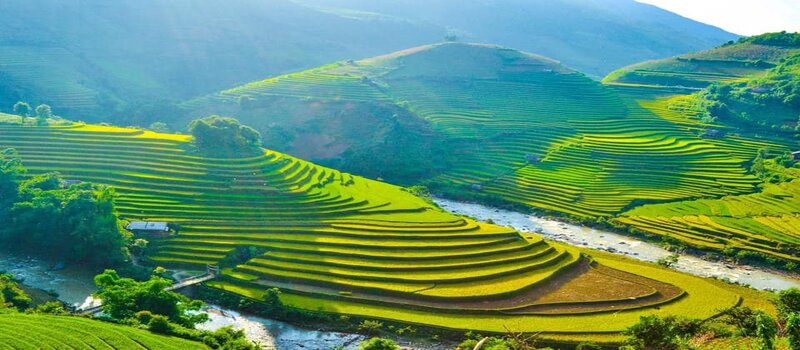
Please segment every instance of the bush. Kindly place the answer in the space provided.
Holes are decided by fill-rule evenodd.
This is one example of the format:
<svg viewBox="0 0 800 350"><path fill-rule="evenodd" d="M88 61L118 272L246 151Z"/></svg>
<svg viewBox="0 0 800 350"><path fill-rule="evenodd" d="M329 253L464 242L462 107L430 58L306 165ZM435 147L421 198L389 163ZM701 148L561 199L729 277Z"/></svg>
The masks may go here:
<svg viewBox="0 0 800 350"><path fill-rule="evenodd" d="M173 332L174 326L166 316L158 315L152 315L148 324L148 329L153 332L157 333L166 334L172 334Z"/></svg>
<svg viewBox="0 0 800 350"><path fill-rule="evenodd" d="M701 321L674 316L661 317L656 315L649 315L640 317L640 321L627 329L624 334L630 337L626 343L640 349L665 350L675 350L680 349L682 343L686 340L700 333L703 329Z"/></svg>
<svg viewBox="0 0 800 350"><path fill-rule="evenodd" d="M776 305L781 316L784 317L790 314L795 313L800 313L800 289L796 288L790 288L779 292L778 299Z"/></svg>
<svg viewBox="0 0 800 350"><path fill-rule="evenodd" d="M388 339L380 338L372 338L368 340L361 343L358 348L360 350L398 350L401 348L393 341Z"/></svg>
<svg viewBox="0 0 800 350"><path fill-rule="evenodd" d="M358 331L367 334L377 334L383 327L383 323L379 321L371 320L363 320L358 326Z"/></svg>

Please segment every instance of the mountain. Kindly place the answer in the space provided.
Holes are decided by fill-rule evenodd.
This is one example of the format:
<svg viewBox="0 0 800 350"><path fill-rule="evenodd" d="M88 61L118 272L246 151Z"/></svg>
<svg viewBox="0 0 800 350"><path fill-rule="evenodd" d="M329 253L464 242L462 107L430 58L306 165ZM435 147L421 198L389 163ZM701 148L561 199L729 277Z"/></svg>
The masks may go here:
<svg viewBox="0 0 800 350"><path fill-rule="evenodd" d="M16 100L51 104L56 114L75 119L111 122L122 125L146 125L178 113L173 102L224 89L263 77L311 68L329 62L367 57L441 40L451 32L465 40L497 43L546 54L597 77L619 67L646 59L653 59L704 48L736 38L731 34L631 0L577 1L474 1L324 2L325 8L288 0L176 1L138 0L64 2L57 0L5 0L0 7L0 111L9 112Z"/></svg>
<svg viewBox="0 0 800 350"><path fill-rule="evenodd" d="M469 42L485 42L536 53L557 59L567 66L596 77L602 77L617 68L646 60L706 49L739 37L715 27L691 20L653 6L630 0L491 0L465 1L441 0L422 1L418 0L298 0L302 3L314 5L334 13L350 13L354 10L440 26L461 40Z"/></svg>
<svg viewBox="0 0 800 350"><path fill-rule="evenodd" d="M4 0L0 14L0 77L0 101L4 101L2 108L8 110L7 104L17 100L51 104L55 112L63 116L128 123L138 115L161 117L170 112L168 101L183 99L228 87L260 77L310 67L344 58L375 54L437 40L443 36L439 28L382 18L355 19L322 12L284 0L176 1L141 0L67 2L55 0Z"/></svg>
<svg viewBox="0 0 800 350"><path fill-rule="evenodd" d="M250 157L214 158L197 152L187 136L96 125L20 126L12 120L0 126L0 148L15 148L31 176L57 170L67 179L110 185L115 189L118 213L127 220L154 220L175 223L180 232L164 237L148 237L151 247L145 260L157 266L203 269L209 264L221 264L222 278L209 282L207 286L262 301L268 288L281 288L281 300L289 306L371 319L393 320L450 329L502 332L508 327L521 332L536 332L541 338L575 342L589 337L598 342L622 341L621 331L653 311L705 319L715 316L722 308L762 301L762 297L747 290L599 251L585 250L544 240L541 236L449 214L403 188L329 169L269 149ZM50 321L45 316L0 317L0 325L37 325ZM88 322L64 318L64 330L68 332Z"/></svg>

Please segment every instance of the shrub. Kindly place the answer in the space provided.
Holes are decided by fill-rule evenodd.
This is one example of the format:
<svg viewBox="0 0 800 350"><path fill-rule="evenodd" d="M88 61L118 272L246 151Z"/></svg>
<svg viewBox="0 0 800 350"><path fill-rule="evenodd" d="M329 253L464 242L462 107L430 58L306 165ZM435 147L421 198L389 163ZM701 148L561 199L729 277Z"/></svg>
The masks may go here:
<svg viewBox="0 0 800 350"><path fill-rule="evenodd" d="M790 314L795 313L800 313L800 289L796 288L790 288L780 292L776 303L776 305L782 318Z"/></svg>
<svg viewBox="0 0 800 350"><path fill-rule="evenodd" d="M360 350L398 350L401 348L393 341L388 339L380 338L372 338L368 340L361 343L358 348Z"/></svg>
<svg viewBox="0 0 800 350"><path fill-rule="evenodd" d="M800 314L796 313L791 313L786 316L786 322L784 327L784 331L791 348L791 349L796 350L800 349Z"/></svg>
<svg viewBox="0 0 800 350"><path fill-rule="evenodd" d="M367 334L377 334L383 327L383 323L379 321L373 320L363 320L358 326L358 331Z"/></svg>
<svg viewBox="0 0 800 350"><path fill-rule="evenodd" d="M166 316L160 315L152 315L148 324L148 329L153 332L157 333L166 334L172 334L174 327Z"/></svg>
<svg viewBox="0 0 800 350"><path fill-rule="evenodd" d="M624 334L630 337L627 342L628 344L641 349L664 350L676 350L680 348L682 343L686 340L701 332L703 328L701 321L674 316L661 317L656 315L649 315L640 317L640 321L627 329Z"/></svg>

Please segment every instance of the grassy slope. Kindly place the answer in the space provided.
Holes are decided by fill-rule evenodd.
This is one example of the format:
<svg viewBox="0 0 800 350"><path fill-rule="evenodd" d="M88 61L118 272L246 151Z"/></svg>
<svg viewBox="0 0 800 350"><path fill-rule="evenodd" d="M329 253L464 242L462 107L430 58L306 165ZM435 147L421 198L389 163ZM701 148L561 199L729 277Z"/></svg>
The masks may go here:
<svg viewBox="0 0 800 350"><path fill-rule="evenodd" d="M14 349L18 350L39 349L71 349L82 350L108 348L123 350L132 349L162 349L167 350L176 349L208 349L204 345L183 339L154 334L148 331L79 317L67 316L47 316L16 314L0 314L0 349Z"/></svg>
<svg viewBox="0 0 800 350"><path fill-rule="evenodd" d="M181 234L153 242L155 250L149 257L151 263L172 266L195 266L223 261L236 247L261 247L265 253L251 260L227 264L224 281L214 285L239 294L259 298L268 285L277 285L286 291L286 302L296 306L414 322L444 327L499 330L504 323L520 329L579 337L598 330L611 337L641 315L658 309L700 317L711 317L717 309L736 304L743 291L654 267L600 255L599 263L674 285L688 293L677 299L657 298L629 309L631 294L620 290L614 307L582 314L579 309L604 300L587 294L577 302L578 312L556 309L555 314L500 315L497 311L509 305L520 307L537 302L520 297L574 273L581 262L578 250L504 228L450 215L394 186L335 171L269 150L262 156L245 159L209 159L192 153L186 136L100 126L23 127L10 125L0 126L0 147L16 147L32 174L55 170L63 173L65 178L104 183L117 188L119 214L130 219L163 220L182 224ZM475 301L489 301L495 310L473 310ZM608 285L615 285L618 277L608 277ZM412 304L418 311L406 311Z"/></svg>

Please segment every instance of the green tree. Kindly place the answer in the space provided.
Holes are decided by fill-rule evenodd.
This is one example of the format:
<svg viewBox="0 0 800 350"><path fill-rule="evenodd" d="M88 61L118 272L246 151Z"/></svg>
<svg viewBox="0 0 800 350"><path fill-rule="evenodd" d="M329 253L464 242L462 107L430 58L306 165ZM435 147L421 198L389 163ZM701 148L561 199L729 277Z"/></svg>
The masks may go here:
<svg viewBox="0 0 800 350"><path fill-rule="evenodd" d="M149 324L151 328L157 315L161 315L169 321L187 328L193 328L196 324L208 321L208 315L204 313L196 313L204 304L198 300L192 300L182 294L164 290L173 284L170 280L153 275L148 281L138 282L132 279L120 277L115 270L106 270L101 274L95 276L94 281L99 290L95 295L103 301L103 311L112 317L121 320L136 318L137 312L148 311L153 314ZM168 333L169 330L164 328L160 319L156 325L162 333Z"/></svg>
<svg viewBox="0 0 800 350"><path fill-rule="evenodd" d="M35 109L35 111L37 119L37 123L40 125L44 125L48 122L46 121L53 116L51 107L49 105L45 104L39 104Z"/></svg>
<svg viewBox="0 0 800 350"><path fill-rule="evenodd" d="M18 188L20 179L26 172L17 153L13 148L0 151L0 222L8 222L8 214L14 202L16 202L18 195ZM0 226L0 230L4 229Z"/></svg>
<svg viewBox="0 0 800 350"><path fill-rule="evenodd" d="M32 177L20 184L18 196L10 211L10 224L0 237L4 243L61 260L78 263L85 266L106 266L120 264L128 259L128 244L132 236L121 228L115 209L113 189L88 183L61 188L63 181L56 172Z"/></svg>
<svg viewBox="0 0 800 350"><path fill-rule="evenodd" d="M212 154L227 155L249 155L258 153L261 146L261 136L255 129L241 124L234 118L214 115L192 121L189 125L189 131L193 134L195 144L201 151Z"/></svg>
<svg viewBox="0 0 800 350"><path fill-rule="evenodd" d="M19 101L14 104L13 109L14 114L18 115L22 117L22 124L24 124L25 117L29 117L31 115L31 111L32 111L31 107L28 103L21 101Z"/></svg>
<svg viewBox="0 0 800 350"><path fill-rule="evenodd" d="M358 350L399 350L400 348L395 342L389 339L381 338L372 338L359 344Z"/></svg>

